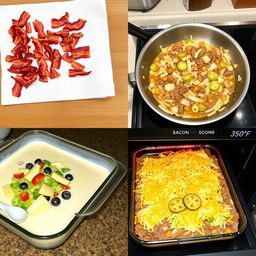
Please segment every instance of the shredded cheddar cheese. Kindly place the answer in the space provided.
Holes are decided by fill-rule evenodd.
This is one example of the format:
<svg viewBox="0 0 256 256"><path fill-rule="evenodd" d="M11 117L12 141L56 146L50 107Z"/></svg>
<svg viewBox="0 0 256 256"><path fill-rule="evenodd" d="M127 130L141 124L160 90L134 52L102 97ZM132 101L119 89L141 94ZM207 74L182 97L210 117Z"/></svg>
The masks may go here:
<svg viewBox="0 0 256 256"><path fill-rule="evenodd" d="M160 154L159 158L145 157L143 163L142 168L138 171L139 179L137 180L136 193L139 193L141 202L141 208L137 213L134 223L140 223L144 228L151 232L157 224L161 224L166 220L170 223L170 228L175 232L182 230L204 233L203 228L204 223L208 220L212 226L221 226L225 228L226 224L232 217L229 205L225 204L221 192L221 187L219 179L220 175L219 168L214 162L202 149L194 151L193 150L172 152L168 155ZM169 201L177 197L183 198L188 193L195 193L202 199L202 204L200 208L194 211L187 209L178 213L172 213L168 207Z"/></svg>

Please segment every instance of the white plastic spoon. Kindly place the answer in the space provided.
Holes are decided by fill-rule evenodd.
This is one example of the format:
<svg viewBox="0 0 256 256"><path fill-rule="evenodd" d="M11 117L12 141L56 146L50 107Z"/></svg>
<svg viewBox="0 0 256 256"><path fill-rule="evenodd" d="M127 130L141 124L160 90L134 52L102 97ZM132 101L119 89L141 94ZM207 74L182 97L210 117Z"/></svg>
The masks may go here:
<svg viewBox="0 0 256 256"><path fill-rule="evenodd" d="M27 216L27 212L23 209L19 207L8 205L5 204L0 202L0 209L4 211L7 215L10 220L16 223L20 223L26 220Z"/></svg>

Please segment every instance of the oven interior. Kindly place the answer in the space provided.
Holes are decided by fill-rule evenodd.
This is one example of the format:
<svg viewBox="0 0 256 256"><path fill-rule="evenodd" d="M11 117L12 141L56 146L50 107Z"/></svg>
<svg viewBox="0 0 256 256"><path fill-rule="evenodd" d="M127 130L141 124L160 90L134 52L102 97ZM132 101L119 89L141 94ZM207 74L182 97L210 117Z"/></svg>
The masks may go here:
<svg viewBox="0 0 256 256"><path fill-rule="evenodd" d="M134 241L129 234L128 242L129 255L153 256L182 255L219 255L223 256L230 255L256 255L256 227L254 218L256 201L255 179L256 147L256 140L208 139L203 138L201 139L184 139L180 138L178 140L171 136L167 137L159 135L154 137L154 138L144 131L144 134L140 133L136 137L136 131L132 130L129 134L129 192L130 194L131 168L131 157L133 152L141 147L152 146L183 145L181 144L199 144L206 143L214 146L219 149L226 167L245 212L248 222L245 232L233 239L222 241L208 242L197 244L192 244L184 245L153 248L144 247Z"/></svg>

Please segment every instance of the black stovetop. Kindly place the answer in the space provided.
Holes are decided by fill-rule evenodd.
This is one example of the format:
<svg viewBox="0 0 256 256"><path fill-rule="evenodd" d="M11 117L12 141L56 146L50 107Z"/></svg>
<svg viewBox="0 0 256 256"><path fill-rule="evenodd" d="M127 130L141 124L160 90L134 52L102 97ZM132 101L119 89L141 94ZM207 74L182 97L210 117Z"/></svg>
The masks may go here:
<svg viewBox="0 0 256 256"><path fill-rule="evenodd" d="M236 111L235 111L225 118L217 122L202 126L202 127L227 128L256 128L256 115L255 111L256 107L256 57L255 59L256 51L256 24L254 25L247 25L225 26L219 26L219 28L223 30L233 37L243 48L248 58L251 70L251 78L249 90L246 97ZM135 84L134 89L132 119L131 128L172 128L187 127L185 126L174 123L163 118L152 110L143 99L138 90L137 86ZM138 38L137 42L136 53L137 58L139 54L146 42ZM146 29L147 32L153 35L160 31L159 29Z"/></svg>

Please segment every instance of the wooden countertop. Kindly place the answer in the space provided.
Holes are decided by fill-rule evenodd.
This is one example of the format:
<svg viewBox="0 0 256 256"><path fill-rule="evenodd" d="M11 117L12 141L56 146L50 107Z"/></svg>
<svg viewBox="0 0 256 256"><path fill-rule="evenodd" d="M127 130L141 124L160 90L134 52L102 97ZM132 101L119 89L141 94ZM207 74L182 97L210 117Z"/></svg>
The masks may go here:
<svg viewBox="0 0 256 256"><path fill-rule="evenodd" d="M110 38L111 52L114 77L116 96L104 99L98 99L56 102L28 104L5 106L0 105L0 127L22 128L23 127L46 127L50 128L59 127L116 127L127 128L127 115L128 111L127 104L127 12L128 8L126 0L106 0L108 14L108 18ZM52 0L4 0L0 0L0 5L27 3L52 2Z"/></svg>

